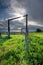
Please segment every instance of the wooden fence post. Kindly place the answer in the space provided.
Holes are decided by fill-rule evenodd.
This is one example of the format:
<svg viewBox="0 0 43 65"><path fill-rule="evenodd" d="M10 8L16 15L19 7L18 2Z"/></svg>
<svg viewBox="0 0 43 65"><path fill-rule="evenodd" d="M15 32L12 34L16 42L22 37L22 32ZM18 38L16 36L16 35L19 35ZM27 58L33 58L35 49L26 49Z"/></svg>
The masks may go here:
<svg viewBox="0 0 43 65"><path fill-rule="evenodd" d="M8 20L8 38L10 38L10 20Z"/></svg>
<svg viewBox="0 0 43 65"><path fill-rule="evenodd" d="M28 15L26 15L26 30L25 37L26 45L26 49L28 61L29 65L31 63L29 57L30 50L29 47L28 36Z"/></svg>
<svg viewBox="0 0 43 65"><path fill-rule="evenodd" d="M1 38L1 34L0 32L0 36Z"/></svg>
<svg viewBox="0 0 43 65"><path fill-rule="evenodd" d="M26 31L25 36L26 46L27 54L28 52L28 20L27 22L28 18L28 15L26 15Z"/></svg>

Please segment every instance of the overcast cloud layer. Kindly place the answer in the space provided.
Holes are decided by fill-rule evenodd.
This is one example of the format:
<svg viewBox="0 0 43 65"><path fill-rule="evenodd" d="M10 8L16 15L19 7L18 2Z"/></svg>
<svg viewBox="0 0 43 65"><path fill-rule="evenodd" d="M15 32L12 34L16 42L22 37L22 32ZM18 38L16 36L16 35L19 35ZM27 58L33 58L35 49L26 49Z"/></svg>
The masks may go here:
<svg viewBox="0 0 43 65"><path fill-rule="evenodd" d="M23 15L28 14L28 20L31 25L36 25L34 24L38 25L42 25L43 27L43 0L0 0L0 20L6 19L7 18L19 16Z"/></svg>

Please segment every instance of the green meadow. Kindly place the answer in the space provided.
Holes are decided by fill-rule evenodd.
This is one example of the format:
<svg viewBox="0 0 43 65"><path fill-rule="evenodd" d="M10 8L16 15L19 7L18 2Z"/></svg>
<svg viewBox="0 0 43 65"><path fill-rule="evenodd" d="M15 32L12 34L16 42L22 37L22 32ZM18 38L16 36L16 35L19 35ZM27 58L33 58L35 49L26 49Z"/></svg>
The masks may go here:
<svg viewBox="0 0 43 65"><path fill-rule="evenodd" d="M2 37L0 37L0 65L43 65L43 33L38 33L34 32L36 33L29 33L28 36L28 51L30 52L27 53L25 39L25 35L23 34L16 34L18 35L14 34L11 34L10 40L9 38L8 40L7 36L2 34Z"/></svg>

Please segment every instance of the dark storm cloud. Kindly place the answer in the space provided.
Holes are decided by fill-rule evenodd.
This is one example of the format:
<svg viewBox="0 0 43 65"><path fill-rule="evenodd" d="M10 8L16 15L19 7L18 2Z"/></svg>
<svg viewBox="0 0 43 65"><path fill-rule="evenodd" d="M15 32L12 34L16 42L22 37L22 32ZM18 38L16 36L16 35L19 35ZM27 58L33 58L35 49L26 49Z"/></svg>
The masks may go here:
<svg viewBox="0 0 43 65"><path fill-rule="evenodd" d="M9 2L10 4L10 0L0 0L0 9L5 9L9 7L10 6Z"/></svg>
<svg viewBox="0 0 43 65"><path fill-rule="evenodd" d="M9 16L13 16L11 15L16 13L13 12L17 11L15 12L18 13L18 11L23 13L26 14L23 12L24 11L20 9L23 8L24 8L26 12L28 15L28 17L29 21L33 21L43 25L43 0L0 0L0 16L1 14L0 18L4 18L3 17L5 18Z"/></svg>
<svg viewBox="0 0 43 65"><path fill-rule="evenodd" d="M4 19L9 16L7 10L10 6L10 0L0 0L0 19Z"/></svg>
<svg viewBox="0 0 43 65"><path fill-rule="evenodd" d="M43 0L17 0L26 10L26 11L29 15L29 20L32 21L36 21L38 23L43 24Z"/></svg>

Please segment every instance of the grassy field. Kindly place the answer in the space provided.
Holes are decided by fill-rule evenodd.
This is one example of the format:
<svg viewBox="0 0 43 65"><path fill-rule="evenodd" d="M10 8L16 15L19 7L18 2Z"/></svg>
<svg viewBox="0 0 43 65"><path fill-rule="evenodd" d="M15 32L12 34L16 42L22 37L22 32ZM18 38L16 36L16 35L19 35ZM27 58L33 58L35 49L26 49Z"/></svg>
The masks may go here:
<svg viewBox="0 0 43 65"><path fill-rule="evenodd" d="M7 35L2 35L2 37L0 39L0 65L43 65L43 33L29 33L28 38L29 36L28 40L29 44L28 42L28 48L29 52L27 55L26 46L24 33L23 35L19 34L15 35L11 35L11 38L9 39L5 36Z"/></svg>

